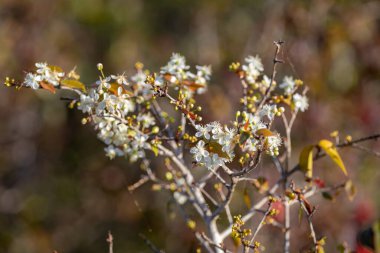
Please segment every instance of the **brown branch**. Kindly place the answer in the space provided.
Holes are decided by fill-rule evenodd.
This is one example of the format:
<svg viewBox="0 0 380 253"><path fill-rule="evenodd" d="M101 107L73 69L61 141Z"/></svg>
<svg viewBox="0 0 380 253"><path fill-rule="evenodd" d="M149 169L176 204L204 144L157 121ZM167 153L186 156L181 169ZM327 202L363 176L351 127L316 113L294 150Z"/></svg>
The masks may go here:
<svg viewBox="0 0 380 253"><path fill-rule="evenodd" d="M278 59L278 56L281 49L281 47L284 42L285 41L278 40L280 41L274 41L274 43L276 47L274 56L273 61L273 65L271 77L271 80L269 85L265 92L263 99L262 99L257 108L256 114L258 112L260 108L264 105L268 98L270 94L272 87L273 89L274 80L276 76L277 70L277 66L279 63L283 63L283 61Z"/></svg>

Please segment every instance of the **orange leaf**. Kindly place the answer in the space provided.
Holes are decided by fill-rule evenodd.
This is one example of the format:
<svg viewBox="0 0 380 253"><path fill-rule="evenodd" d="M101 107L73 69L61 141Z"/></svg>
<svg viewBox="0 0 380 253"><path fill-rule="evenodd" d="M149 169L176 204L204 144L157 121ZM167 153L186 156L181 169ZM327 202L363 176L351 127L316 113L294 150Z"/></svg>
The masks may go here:
<svg viewBox="0 0 380 253"><path fill-rule="evenodd" d="M56 93L56 91L53 85L49 83L45 82L40 82L40 86L44 89L49 91L54 94Z"/></svg>
<svg viewBox="0 0 380 253"><path fill-rule="evenodd" d="M260 129L256 131L256 135L268 137L270 136L274 136L275 134L268 129L264 128Z"/></svg>

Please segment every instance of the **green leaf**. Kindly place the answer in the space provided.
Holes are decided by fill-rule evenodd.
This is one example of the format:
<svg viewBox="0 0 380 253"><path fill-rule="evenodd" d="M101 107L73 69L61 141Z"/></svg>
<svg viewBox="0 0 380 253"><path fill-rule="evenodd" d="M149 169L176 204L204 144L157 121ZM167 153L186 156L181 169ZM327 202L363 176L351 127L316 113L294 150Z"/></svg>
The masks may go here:
<svg viewBox="0 0 380 253"><path fill-rule="evenodd" d="M300 154L299 159L299 165L301 169L305 174L307 178L312 178L313 170L313 151L314 145L311 145L304 147Z"/></svg>
<svg viewBox="0 0 380 253"><path fill-rule="evenodd" d="M323 192L322 193L322 197L328 200L333 201L334 199L334 198L329 192L325 191Z"/></svg>
<svg viewBox="0 0 380 253"><path fill-rule="evenodd" d="M323 149L330 158L336 163L346 176L347 176L347 171L343 162L336 148L332 142L327 140L323 139L318 144L319 147Z"/></svg>
<svg viewBox="0 0 380 253"><path fill-rule="evenodd" d="M244 131L244 133L243 131L240 135L239 142L239 144L242 145L250 138L250 134L249 133Z"/></svg>
<svg viewBox="0 0 380 253"><path fill-rule="evenodd" d="M66 79L61 81L61 85L67 87L75 89L83 90L81 91L86 92L86 88L84 84L81 82L77 80L71 79Z"/></svg>
<svg viewBox="0 0 380 253"><path fill-rule="evenodd" d="M159 150L157 146L151 146L151 149L155 156L157 157L159 153Z"/></svg>
<svg viewBox="0 0 380 253"><path fill-rule="evenodd" d="M300 225L304 214L304 212L301 206L299 206L298 213L298 221Z"/></svg>

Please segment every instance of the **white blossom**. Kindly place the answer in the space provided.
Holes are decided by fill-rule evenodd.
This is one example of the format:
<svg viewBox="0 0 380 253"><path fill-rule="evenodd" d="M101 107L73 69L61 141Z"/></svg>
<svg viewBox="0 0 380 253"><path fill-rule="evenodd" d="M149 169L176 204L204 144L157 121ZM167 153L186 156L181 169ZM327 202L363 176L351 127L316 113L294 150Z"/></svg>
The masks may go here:
<svg viewBox="0 0 380 253"><path fill-rule="evenodd" d="M104 149L106 153L106 156L110 158L111 160L115 158L117 156L123 156L124 154L122 150L118 148L116 148L112 145L111 145L109 146L108 146Z"/></svg>
<svg viewBox="0 0 380 253"><path fill-rule="evenodd" d="M140 114L138 115L137 120L141 123L144 128L147 128L154 125L155 123L155 119L151 114L149 111L148 113Z"/></svg>
<svg viewBox="0 0 380 253"><path fill-rule="evenodd" d="M293 101L295 108L303 112L308 109L309 104L308 103L308 98L305 96L301 95L297 93L293 95Z"/></svg>
<svg viewBox="0 0 380 253"><path fill-rule="evenodd" d="M111 75L111 78L115 80L119 85L129 85L128 80L127 82L127 78L124 72L123 74L119 75Z"/></svg>
<svg viewBox="0 0 380 253"><path fill-rule="evenodd" d="M277 110L277 106L275 105L271 105L265 104L262 108L258 113L259 116L262 120L265 116L266 117L271 121L273 120Z"/></svg>
<svg viewBox="0 0 380 253"><path fill-rule="evenodd" d="M25 79L23 83L24 85L33 89L39 89L40 85L40 84L38 83L42 81L42 77L39 75L34 74L30 73L27 73L25 77Z"/></svg>
<svg viewBox="0 0 380 253"><path fill-rule="evenodd" d="M186 66L186 58L181 55L177 53L173 53L167 65L161 68L161 73L164 74L170 74L174 76L178 79L180 80L182 79L182 75L186 72L186 70L190 68L187 64Z"/></svg>
<svg viewBox="0 0 380 253"><path fill-rule="evenodd" d="M210 129L207 125L205 126L200 125L196 125L196 129L197 131L195 135L196 137L201 138L199 137L203 137L207 140L211 139L210 138Z"/></svg>
<svg viewBox="0 0 380 253"><path fill-rule="evenodd" d="M205 149L205 142L202 140L200 140L196 145L196 146L190 149L190 153L192 153L196 162L200 163L205 162L209 162L210 158L209 156L209 152Z"/></svg>
<svg viewBox="0 0 380 253"><path fill-rule="evenodd" d="M109 82L111 81L111 77L107 77L103 78L100 78L96 83L98 86L98 90L102 90L104 88L109 89L111 86Z"/></svg>
<svg viewBox="0 0 380 253"><path fill-rule="evenodd" d="M284 89L285 94L291 94L293 91L295 87L295 79L294 81L293 77L285 76L282 83L278 86L282 89Z"/></svg>
<svg viewBox="0 0 380 253"><path fill-rule="evenodd" d="M244 65L242 66L242 70L245 71L246 75L246 79L249 83L253 84L264 69L260 57L258 56L252 57L254 56L248 56L245 60L248 65Z"/></svg>
<svg viewBox="0 0 380 253"><path fill-rule="evenodd" d="M278 150L282 143L282 142L281 138L279 134L276 134L272 136L268 136L266 139L266 151L269 155L273 156L277 156L278 154Z"/></svg>
<svg viewBox="0 0 380 253"><path fill-rule="evenodd" d="M54 70L50 67L49 67L47 63L36 63L35 65L37 68L36 73L38 73L41 77L44 80L48 83L52 84L54 86L58 86L62 77L64 76L64 73L59 71Z"/></svg>

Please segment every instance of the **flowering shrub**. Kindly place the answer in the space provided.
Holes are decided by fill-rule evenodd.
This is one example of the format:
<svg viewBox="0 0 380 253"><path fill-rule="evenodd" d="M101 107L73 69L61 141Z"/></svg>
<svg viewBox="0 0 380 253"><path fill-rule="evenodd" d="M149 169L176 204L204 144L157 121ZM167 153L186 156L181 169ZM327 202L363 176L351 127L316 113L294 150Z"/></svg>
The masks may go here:
<svg viewBox="0 0 380 253"><path fill-rule="evenodd" d="M223 125L219 122L203 122L201 115L202 108L196 104L196 95L206 92L211 73L211 66L195 66L195 72L188 66L184 57L179 54L173 54L168 63L157 72L147 71L141 63L135 63L136 73L128 78L125 74L108 75L104 73L102 64L97 65L100 75L99 80L90 85L84 85L75 71L64 72L60 67L36 62L34 71L27 73L22 83L8 77L4 85L30 88L35 90L44 89L53 93L58 89L70 90L78 95L70 103L70 108L76 108L84 114L82 123L91 125L96 129L98 138L105 144L105 154L111 159L121 156L126 157L129 161L142 163L143 175L140 181L130 187L132 191L148 181L153 181L152 190L166 190L171 192L186 223L200 243L200 249L210 252L233 252L235 247L242 247L245 252L259 252L264 248L256 236L264 225L277 225L283 229L284 239L284 252L290 252L290 205L298 204L301 212L306 214L311 236L310 247L311 252L323 252L324 237L316 234L313 227L312 218L315 208L307 199L319 192L327 194L344 187L352 198L354 188L350 180L336 186L324 186L320 179L313 178L313 161L328 155L347 176L346 169L337 149L371 139L377 139L380 135L354 140L348 136L344 142L321 140L318 144L305 147L299 157L299 163L291 168L291 129L298 113L308 110L307 88L302 81L286 75L281 82L276 81L277 67L282 62L278 57L283 42L275 42L276 48L271 76L267 76L260 58L256 56L248 56L243 63L235 62L230 65L230 69L240 79L242 86L241 110L237 111L235 119L228 125ZM235 195L238 184L249 182L264 196L253 205L246 191L241 199L247 206L248 211L231 205L231 199ZM269 187L267 179L254 177L250 174L261 162L263 156L268 156L278 171L279 179L273 186ZM150 167L149 160L156 155L165 157L165 178L159 178L154 168ZM164 111L160 105L166 100L180 113L176 116ZM259 212L263 214L259 224L253 228L247 225L253 215ZM298 171L305 173L305 182L292 181L291 176ZM275 120L282 122L286 135L281 137L278 129L273 128ZM203 168L201 176L193 174L193 167ZM280 214L279 206L283 208L284 221L275 218ZM192 210L196 211L198 217L193 217ZM228 239L231 235L235 245ZM266 209L259 210L266 205Z"/></svg>

